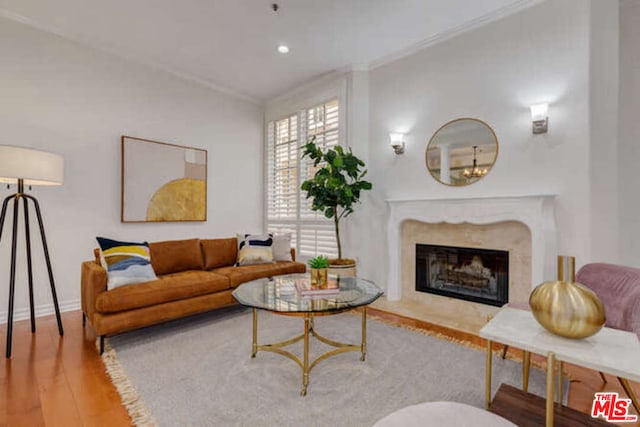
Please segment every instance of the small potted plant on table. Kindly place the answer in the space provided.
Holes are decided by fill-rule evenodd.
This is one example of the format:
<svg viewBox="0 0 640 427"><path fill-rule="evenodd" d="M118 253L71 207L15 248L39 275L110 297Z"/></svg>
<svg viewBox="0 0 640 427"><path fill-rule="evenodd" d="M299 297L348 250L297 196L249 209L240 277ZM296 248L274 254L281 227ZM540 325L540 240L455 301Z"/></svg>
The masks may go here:
<svg viewBox="0 0 640 427"><path fill-rule="evenodd" d="M303 159L306 155L313 161L313 165L317 168L313 177L303 182L300 188L306 192L306 197L312 199L312 210L323 212L326 217L334 221L338 254L338 259L329 259L331 273L338 275L355 275L355 259L342 259L342 249L339 224L341 219L353 213L355 204L360 200L361 191L372 190L372 184L363 179L367 172L364 162L351 153L351 149L346 150L338 145L323 152L315 143L315 135L303 147Z"/></svg>
<svg viewBox="0 0 640 427"><path fill-rule="evenodd" d="M327 288L327 277L328 273L329 261L327 257L322 256L318 256L307 261L310 267L310 283L312 288Z"/></svg>

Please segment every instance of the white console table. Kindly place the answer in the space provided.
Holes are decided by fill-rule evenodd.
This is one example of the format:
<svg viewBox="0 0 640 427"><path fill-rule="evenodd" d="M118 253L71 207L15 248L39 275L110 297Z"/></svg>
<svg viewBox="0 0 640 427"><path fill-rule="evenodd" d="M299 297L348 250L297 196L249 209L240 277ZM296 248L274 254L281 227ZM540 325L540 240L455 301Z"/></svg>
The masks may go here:
<svg viewBox="0 0 640 427"><path fill-rule="evenodd" d="M547 359L546 427L553 427L554 403L554 370L556 362L560 362L560 373L563 361L613 375L622 379L623 385L637 407L638 402L628 385L627 380L640 382L640 342L635 334L617 329L603 328L596 334L588 338L576 340L561 337L548 332L536 321L531 312L505 307L498 312L496 316L481 329L480 336L487 340L486 380L485 401L487 409L491 401L491 372L492 358L491 345L493 341L519 348L525 351L523 385L526 391L528 379L529 352L544 355Z"/></svg>

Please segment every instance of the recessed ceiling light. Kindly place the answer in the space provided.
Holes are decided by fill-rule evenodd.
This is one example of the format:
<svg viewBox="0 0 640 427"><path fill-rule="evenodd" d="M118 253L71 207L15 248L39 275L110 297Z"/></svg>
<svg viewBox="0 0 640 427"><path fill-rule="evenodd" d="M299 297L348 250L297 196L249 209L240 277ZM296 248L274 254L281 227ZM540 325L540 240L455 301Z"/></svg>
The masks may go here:
<svg viewBox="0 0 640 427"><path fill-rule="evenodd" d="M277 50L280 53L285 54L289 53L289 47L285 45L278 45Z"/></svg>

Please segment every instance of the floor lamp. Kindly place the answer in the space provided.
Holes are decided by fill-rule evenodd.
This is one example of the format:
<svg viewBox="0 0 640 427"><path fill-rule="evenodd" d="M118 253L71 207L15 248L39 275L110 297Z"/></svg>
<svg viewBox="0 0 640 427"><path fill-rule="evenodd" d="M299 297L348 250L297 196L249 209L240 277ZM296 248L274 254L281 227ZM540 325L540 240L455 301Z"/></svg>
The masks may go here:
<svg viewBox="0 0 640 427"><path fill-rule="evenodd" d="M32 267L29 216L29 200L33 204L38 223L54 305L59 334L63 336L63 329L51 265L40 208L37 198L25 193L25 186L40 185L47 186L63 184L63 158L55 154L37 150L11 146L0 145L0 183L17 184L17 193L4 198L0 215L0 243L9 202L13 201L13 219L11 252L6 352L6 357L11 358L14 298L16 271L16 263L20 200L23 202L25 237L27 259L31 331L35 333L35 323Z"/></svg>

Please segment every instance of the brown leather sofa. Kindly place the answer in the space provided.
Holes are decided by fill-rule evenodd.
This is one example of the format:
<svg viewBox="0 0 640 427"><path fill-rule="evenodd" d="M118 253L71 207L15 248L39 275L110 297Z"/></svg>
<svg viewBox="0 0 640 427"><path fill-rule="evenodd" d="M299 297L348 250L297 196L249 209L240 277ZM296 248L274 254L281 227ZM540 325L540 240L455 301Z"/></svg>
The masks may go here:
<svg viewBox="0 0 640 427"><path fill-rule="evenodd" d="M126 285L107 291L107 272L100 264L98 250L95 251L96 260L83 262L81 273L81 298L84 324L88 321L100 337L100 353L104 351L104 337L210 310L236 304L231 291L244 282L276 275L306 272L305 264L295 262L295 250L291 250L293 262L283 262L234 267L237 256L237 238L224 238L220 239L195 239L157 242L149 244L151 263L158 279L138 284Z"/></svg>

